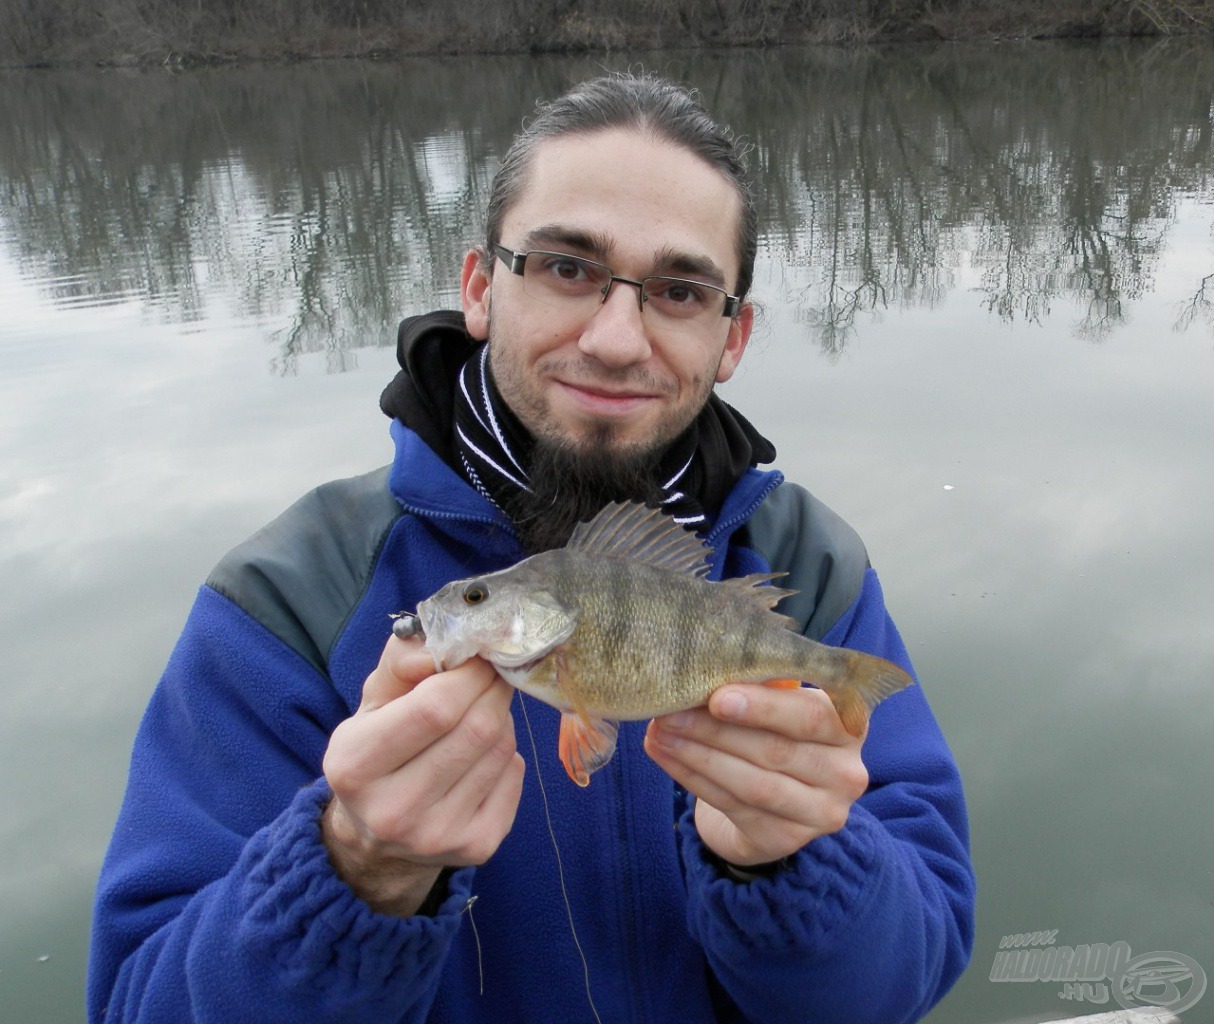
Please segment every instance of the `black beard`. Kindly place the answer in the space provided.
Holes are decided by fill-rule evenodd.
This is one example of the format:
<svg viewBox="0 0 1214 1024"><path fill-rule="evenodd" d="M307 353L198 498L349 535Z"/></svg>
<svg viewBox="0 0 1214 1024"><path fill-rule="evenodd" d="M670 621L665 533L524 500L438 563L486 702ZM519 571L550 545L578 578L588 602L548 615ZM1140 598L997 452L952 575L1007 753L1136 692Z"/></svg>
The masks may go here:
<svg viewBox="0 0 1214 1024"><path fill-rule="evenodd" d="M578 523L589 520L611 501L635 501L656 507L664 496L656 476L662 451L637 445L621 449L610 444L611 428L598 428L578 442L537 437L534 442L528 476L530 491L517 491L507 500L504 509L513 522L525 550L531 554L564 546Z"/></svg>

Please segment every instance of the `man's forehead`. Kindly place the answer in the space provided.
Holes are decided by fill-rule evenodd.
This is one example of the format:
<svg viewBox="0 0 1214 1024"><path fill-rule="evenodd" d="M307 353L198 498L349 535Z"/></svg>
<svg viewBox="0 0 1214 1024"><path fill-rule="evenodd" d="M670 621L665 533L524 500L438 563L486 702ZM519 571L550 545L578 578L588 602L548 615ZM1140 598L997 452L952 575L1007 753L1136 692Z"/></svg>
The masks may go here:
<svg viewBox="0 0 1214 1024"><path fill-rule="evenodd" d="M614 258L645 265L643 269L732 275L737 259L736 242L742 204L733 183L720 170L686 147L631 129L612 129L590 134L547 139L536 147L519 191L505 213L503 242L517 249L551 248L583 255L610 264Z"/></svg>

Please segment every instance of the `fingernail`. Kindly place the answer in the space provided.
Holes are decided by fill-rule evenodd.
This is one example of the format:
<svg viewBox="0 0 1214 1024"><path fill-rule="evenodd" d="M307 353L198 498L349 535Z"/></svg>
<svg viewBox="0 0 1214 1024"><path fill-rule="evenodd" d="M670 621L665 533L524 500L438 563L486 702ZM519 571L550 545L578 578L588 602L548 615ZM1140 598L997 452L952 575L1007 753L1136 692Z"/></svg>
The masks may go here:
<svg viewBox="0 0 1214 1024"><path fill-rule="evenodd" d="M661 748L669 750L677 749L684 741L682 737L671 733L663 728L658 728L653 731L652 736L654 741Z"/></svg>
<svg viewBox="0 0 1214 1024"><path fill-rule="evenodd" d="M730 690L721 695L715 708L721 717L735 719L743 717L748 709L748 699L740 692L736 690Z"/></svg>
<svg viewBox="0 0 1214 1024"><path fill-rule="evenodd" d="M660 724L660 729L665 730L669 730L677 732L686 730L691 724L692 720L692 715L688 712L679 712L664 717Z"/></svg>

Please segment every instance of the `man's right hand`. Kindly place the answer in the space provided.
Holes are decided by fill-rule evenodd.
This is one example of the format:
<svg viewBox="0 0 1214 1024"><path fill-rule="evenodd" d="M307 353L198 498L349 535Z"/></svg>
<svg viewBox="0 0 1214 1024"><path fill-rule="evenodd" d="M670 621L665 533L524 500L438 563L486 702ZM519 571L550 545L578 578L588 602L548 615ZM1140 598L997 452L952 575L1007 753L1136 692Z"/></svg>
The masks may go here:
<svg viewBox="0 0 1214 1024"><path fill-rule="evenodd" d="M513 824L521 793L524 763L517 750L510 706L513 690L488 664L477 657L452 670L438 673L420 641L391 638L365 684L359 709L333 731L324 760L324 772L334 795L322 819L322 835L337 873L373 910L405 918L418 912L443 868L484 863L494 852Z"/></svg>

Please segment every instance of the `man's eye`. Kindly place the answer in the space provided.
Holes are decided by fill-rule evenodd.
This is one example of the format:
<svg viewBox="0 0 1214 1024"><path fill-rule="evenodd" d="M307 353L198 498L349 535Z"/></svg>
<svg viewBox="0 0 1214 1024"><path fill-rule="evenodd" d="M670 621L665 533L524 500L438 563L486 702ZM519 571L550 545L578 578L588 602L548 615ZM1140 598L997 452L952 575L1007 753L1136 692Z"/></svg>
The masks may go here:
<svg viewBox="0 0 1214 1024"><path fill-rule="evenodd" d="M579 261L568 258L550 258L545 265L545 270L550 274L562 280L571 282L582 279L586 272L584 265Z"/></svg>
<svg viewBox="0 0 1214 1024"><path fill-rule="evenodd" d="M700 288L689 282L677 281L657 281L649 291L652 297L672 306L698 307L707 303L709 293L707 289Z"/></svg>

